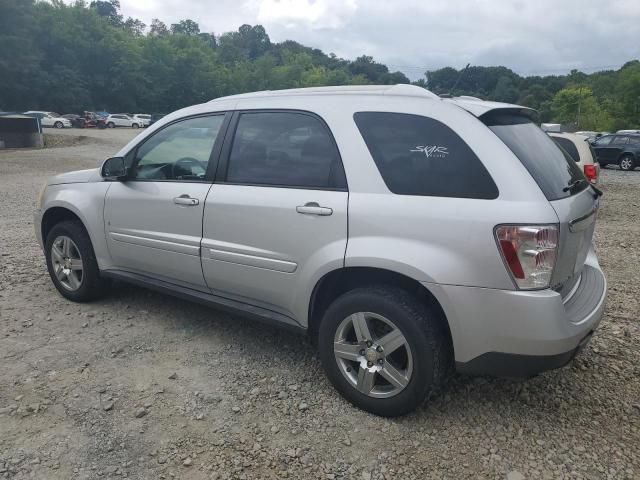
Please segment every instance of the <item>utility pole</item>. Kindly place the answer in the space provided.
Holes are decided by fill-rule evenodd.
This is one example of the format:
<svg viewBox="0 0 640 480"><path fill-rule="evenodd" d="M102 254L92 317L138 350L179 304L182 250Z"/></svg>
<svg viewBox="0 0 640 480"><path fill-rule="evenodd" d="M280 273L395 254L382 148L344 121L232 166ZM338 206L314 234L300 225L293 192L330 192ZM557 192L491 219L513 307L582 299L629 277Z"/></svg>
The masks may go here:
<svg viewBox="0 0 640 480"><path fill-rule="evenodd" d="M454 91L461 79L467 70L470 66L470 63L468 63L465 67L460 73L454 85L451 90L451 95L455 94L454 93Z"/></svg>
<svg viewBox="0 0 640 480"><path fill-rule="evenodd" d="M580 86L578 92L579 96L578 97L578 103L577 122L577 130L580 130L580 126L581 108L581 98L582 86Z"/></svg>

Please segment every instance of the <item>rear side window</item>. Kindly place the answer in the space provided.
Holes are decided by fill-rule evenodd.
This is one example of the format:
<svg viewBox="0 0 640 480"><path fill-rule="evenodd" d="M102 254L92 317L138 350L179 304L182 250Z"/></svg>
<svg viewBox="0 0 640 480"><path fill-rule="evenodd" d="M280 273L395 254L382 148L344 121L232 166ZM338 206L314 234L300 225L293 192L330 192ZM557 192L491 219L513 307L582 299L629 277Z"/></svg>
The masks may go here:
<svg viewBox="0 0 640 480"><path fill-rule="evenodd" d="M627 144L628 142L628 137L622 136L616 136L612 142L612 145L616 145Z"/></svg>
<svg viewBox="0 0 640 480"><path fill-rule="evenodd" d="M567 138L552 136L553 140L571 156L574 161L579 162L580 160L579 154L577 148L573 142Z"/></svg>
<svg viewBox="0 0 640 480"><path fill-rule="evenodd" d="M452 130L444 124L434 119L422 116L409 114L377 112L359 112L354 115L354 119L378 169L389 190L395 194L485 199L495 199L498 195L498 189L485 167L467 144Z"/></svg>
<svg viewBox="0 0 640 480"><path fill-rule="evenodd" d="M343 189L347 186L336 146L325 125L317 118L309 114L293 112L256 112L254 113L242 113L239 118L230 154L226 182L242 184L307 188L332 188Z"/></svg>
<svg viewBox="0 0 640 480"><path fill-rule="evenodd" d="M574 160L563 150L559 148L553 140L527 117L503 111L492 111L480 118L512 151L525 167L537 183L548 200L555 200L568 197L587 188L589 184Z"/></svg>

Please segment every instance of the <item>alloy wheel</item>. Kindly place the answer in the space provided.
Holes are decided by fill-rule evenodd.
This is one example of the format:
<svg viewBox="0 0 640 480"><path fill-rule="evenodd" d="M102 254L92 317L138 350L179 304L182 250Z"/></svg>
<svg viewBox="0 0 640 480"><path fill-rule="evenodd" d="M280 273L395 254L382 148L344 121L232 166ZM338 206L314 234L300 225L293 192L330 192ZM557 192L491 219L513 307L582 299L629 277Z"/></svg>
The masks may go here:
<svg viewBox="0 0 640 480"><path fill-rule="evenodd" d="M60 284L66 289L70 291L75 291L79 289L82 284L83 276L83 263L81 254L77 246L69 236L58 236L54 241L51 248L51 260L54 272Z"/></svg>
<svg viewBox="0 0 640 480"><path fill-rule="evenodd" d="M347 317L339 324L334 337L334 355L341 372L348 382L362 394L376 398L388 398L399 394L410 382L413 369L413 359L407 339L396 325L386 317L370 312L358 312Z"/></svg>
<svg viewBox="0 0 640 480"><path fill-rule="evenodd" d="M625 157L621 159L620 164L620 168L623 170L630 170L633 164L633 160L632 159L628 157Z"/></svg>

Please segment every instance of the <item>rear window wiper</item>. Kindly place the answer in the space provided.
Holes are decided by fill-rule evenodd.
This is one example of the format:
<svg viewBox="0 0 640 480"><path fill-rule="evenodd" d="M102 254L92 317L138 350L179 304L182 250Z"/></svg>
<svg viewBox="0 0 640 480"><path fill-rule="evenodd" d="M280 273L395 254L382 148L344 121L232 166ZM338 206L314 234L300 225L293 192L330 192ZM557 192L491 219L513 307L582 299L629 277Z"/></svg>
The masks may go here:
<svg viewBox="0 0 640 480"><path fill-rule="evenodd" d="M567 184L569 185L565 187L561 190L564 192L570 191L579 186L583 184L588 183L587 180L583 179L577 179Z"/></svg>

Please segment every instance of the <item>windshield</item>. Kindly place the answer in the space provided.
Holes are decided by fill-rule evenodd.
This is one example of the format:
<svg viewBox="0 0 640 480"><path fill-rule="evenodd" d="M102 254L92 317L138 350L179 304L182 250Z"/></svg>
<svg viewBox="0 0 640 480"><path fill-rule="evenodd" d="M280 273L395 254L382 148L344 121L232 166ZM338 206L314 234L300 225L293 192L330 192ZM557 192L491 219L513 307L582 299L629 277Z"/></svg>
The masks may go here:
<svg viewBox="0 0 640 480"><path fill-rule="evenodd" d="M522 163L537 183L546 197L550 201L568 197L588 188L588 184L581 170L567 152L557 146L553 140L528 118L508 112L492 111L481 118L488 127L509 147Z"/></svg>

